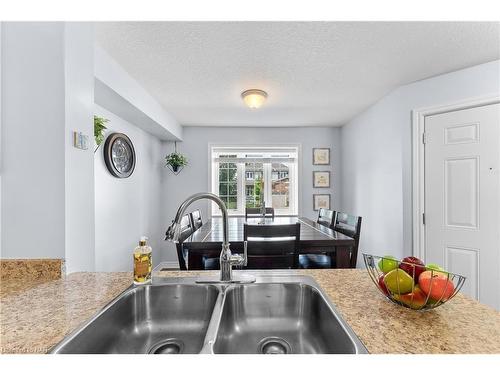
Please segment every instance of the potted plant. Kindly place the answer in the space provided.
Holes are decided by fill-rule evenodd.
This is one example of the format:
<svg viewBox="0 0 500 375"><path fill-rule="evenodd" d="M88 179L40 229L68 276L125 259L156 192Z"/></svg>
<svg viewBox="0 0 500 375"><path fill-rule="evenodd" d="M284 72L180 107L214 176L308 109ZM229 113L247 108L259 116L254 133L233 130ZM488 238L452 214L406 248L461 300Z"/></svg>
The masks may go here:
<svg viewBox="0 0 500 375"><path fill-rule="evenodd" d="M94 115L94 136L97 147L95 148L94 152L96 152L99 147L104 140L104 131L108 128L104 125L110 120Z"/></svg>
<svg viewBox="0 0 500 375"><path fill-rule="evenodd" d="M177 151L177 146L175 141L174 143L174 152L173 152L165 156L166 165L173 173L177 175L183 168L185 166L189 163L186 157L182 154L178 152Z"/></svg>

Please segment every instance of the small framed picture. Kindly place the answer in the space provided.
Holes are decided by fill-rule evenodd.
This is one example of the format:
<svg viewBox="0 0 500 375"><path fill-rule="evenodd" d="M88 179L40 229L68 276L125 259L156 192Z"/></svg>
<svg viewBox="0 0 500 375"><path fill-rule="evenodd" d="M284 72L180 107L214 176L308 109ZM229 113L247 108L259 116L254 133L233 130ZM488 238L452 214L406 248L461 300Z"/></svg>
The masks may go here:
<svg viewBox="0 0 500 375"><path fill-rule="evenodd" d="M330 165L330 148L313 148L313 165Z"/></svg>
<svg viewBox="0 0 500 375"><path fill-rule="evenodd" d="M313 171L313 187L316 188L330 188L330 171Z"/></svg>
<svg viewBox="0 0 500 375"><path fill-rule="evenodd" d="M313 194L313 208L316 212L317 211L322 208L329 209L330 209L330 194Z"/></svg>

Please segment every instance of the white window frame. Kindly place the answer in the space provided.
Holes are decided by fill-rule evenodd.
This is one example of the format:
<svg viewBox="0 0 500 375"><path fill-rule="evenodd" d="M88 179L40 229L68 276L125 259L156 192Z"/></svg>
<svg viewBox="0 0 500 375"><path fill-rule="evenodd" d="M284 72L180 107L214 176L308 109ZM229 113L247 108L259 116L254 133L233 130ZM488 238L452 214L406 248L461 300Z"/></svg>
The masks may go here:
<svg viewBox="0 0 500 375"><path fill-rule="evenodd" d="M263 149L270 149L274 152L279 153L280 151L293 149L296 156L295 162L284 163L289 169L289 198L290 207L287 209L275 209L275 216L297 216L299 211L299 183L301 168L301 144L281 144L259 145L209 144L208 147L208 173L208 185L211 192L218 195L219 181L219 174L213 172L218 170L218 163L215 159L214 154L215 150L228 149L228 154L236 149L242 152L258 152ZM245 186L245 169L243 163L237 163L237 171L238 179L237 185L238 209L228 209L228 216L244 216L246 203L245 200L246 195ZM266 183L264 189L264 198L265 202L272 202L272 184ZM264 180L271 181L272 168L271 163L264 163ZM220 211L215 203L209 205L210 216L221 216Z"/></svg>

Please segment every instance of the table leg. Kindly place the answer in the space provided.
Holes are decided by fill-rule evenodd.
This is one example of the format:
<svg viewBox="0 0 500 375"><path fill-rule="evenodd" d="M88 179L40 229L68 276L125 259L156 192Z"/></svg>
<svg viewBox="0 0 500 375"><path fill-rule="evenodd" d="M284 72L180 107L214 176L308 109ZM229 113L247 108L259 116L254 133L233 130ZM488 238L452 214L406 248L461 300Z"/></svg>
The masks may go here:
<svg viewBox="0 0 500 375"><path fill-rule="evenodd" d="M347 246L337 246L336 249L336 268L350 268L350 257L351 247Z"/></svg>

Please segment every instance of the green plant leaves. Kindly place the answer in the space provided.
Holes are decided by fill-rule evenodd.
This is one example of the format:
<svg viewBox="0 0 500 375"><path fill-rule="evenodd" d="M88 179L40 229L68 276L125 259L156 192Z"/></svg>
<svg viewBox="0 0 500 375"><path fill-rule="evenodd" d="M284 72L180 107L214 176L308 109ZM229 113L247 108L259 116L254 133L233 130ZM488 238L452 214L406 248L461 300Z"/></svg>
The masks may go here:
<svg viewBox="0 0 500 375"><path fill-rule="evenodd" d="M173 153L166 155L165 159L166 163L166 165L169 165L173 167L178 167L185 166L189 163L188 162L187 158L183 155L181 153L173 152Z"/></svg>
<svg viewBox="0 0 500 375"><path fill-rule="evenodd" d="M110 120L94 115L94 135L95 141L98 147L104 140L104 131L108 128L104 125Z"/></svg>

